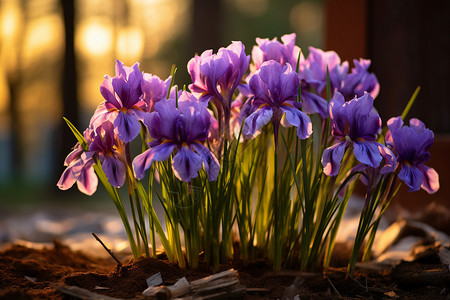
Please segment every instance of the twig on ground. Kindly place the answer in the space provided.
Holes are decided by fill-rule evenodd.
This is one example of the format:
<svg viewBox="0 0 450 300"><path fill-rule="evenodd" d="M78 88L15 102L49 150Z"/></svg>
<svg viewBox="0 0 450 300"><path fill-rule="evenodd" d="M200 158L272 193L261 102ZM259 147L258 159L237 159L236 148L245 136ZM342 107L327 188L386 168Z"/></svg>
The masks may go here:
<svg viewBox="0 0 450 300"><path fill-rule="evenodd" d="M112 252L101 240L93 231L92 234L96 240L100 243L110 256L117 262L119 268L122 264L116 257Z"/></svg>
<svg viewBox="0 0 450 300"><path fill-rule="evenodd" d="M328 277L326 277L330 284L334 290L338 295L340 297L342 297L338 290L336 288Z"/></svg>

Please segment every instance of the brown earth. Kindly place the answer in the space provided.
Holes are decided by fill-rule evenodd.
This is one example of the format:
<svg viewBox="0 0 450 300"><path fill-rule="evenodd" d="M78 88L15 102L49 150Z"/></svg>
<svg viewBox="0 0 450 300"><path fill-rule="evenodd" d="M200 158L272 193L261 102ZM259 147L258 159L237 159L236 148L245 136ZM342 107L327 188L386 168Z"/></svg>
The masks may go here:
<svg viewBox="0 0 450 300"><path fill-rule="evenodd" d="M115 263L113 259L92 257L77 251L73 251L55 240L53 248L38 250L14 245L0 252L0 299L76 299L58 292L56 288L61 285L81 287L99 294L120 298L138 298L143 299L142 292L146 287L146 278L160 271L165 285L171 285L184 276L189 282L212 274L205 265L198 270L181 269L176 265L169 263L163 258L142 258L136 261L131 261L119 267ZM354 278L346 278L345 268L332 268L322 273L305 273L294 271L287 271L279 273L272 273L269 263L262 261L254 262L244 267L240 262L221 266L221 270L232 268L238 269L240 282L247 290L245 299L292 299L297 295L302 299L435 299L450 299L450 274L448 265L441 264L436 255L432 254L412 262L403 262L393 269L356 271Z"/></svg>

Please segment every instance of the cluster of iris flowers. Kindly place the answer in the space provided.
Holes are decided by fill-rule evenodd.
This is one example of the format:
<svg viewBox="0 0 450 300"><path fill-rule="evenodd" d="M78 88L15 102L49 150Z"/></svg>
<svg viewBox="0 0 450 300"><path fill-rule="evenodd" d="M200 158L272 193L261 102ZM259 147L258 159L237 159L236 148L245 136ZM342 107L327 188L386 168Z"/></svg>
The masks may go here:
<svg viewBox="0 0 450 300"><path fill-rule="evenodd" d="M373 104L380 90L376 75L369 72L370 60L354 60L354 67L349 71L349 62L342 62L337 53L310 47L307 59L295 43L295 34L281 36L281 41L257 38L250 57L241 42L235 42L215 53L209 49L189 60L187 67L193 83L180 90L174 83L174 73L165 80L151 74L141 72L138 62L129 68L117 60L115 77L106 75L99 89L104 100L98 107L83 135L66 119L78 142L64 162L67 167L58 183L60 189L67 190L76 183L81 192L91 195L96 191L99 178L114 201L127 231L131 249L135 257L156 255L156 239L159 238L169 259L183 266L198 267L200 253L204 253L204 261L216 269L220 263L238 255L247 263L257 257L270 258L275 270L296 265L303 270L315 270L329 265L336 235L350 196L358 179L367 185L367 191L348 271L352 275L359 250L366 239L363 259L370 259L370 251L380 218L403 181L413 192L421 188L431 194L439 189L438 173L424 164L430 157L429 149L433 142L433 132L417 119L411 119L408 127L403 124L408 108L401 116L390 119L385 128ZM133 218L131 223L117 189L126 184ZM165 211L163 224L153 209L154 197L160 201ZM134 156L131 145L140 135L141 151ZM144 189L143 181L149 182Z"/></svg>

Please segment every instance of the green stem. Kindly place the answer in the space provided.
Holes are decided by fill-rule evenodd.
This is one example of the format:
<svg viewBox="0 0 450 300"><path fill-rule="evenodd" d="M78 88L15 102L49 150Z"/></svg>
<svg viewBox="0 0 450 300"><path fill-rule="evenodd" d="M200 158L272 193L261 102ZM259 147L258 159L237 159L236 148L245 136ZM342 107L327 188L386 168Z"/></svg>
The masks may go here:
<svg viewBox="0 0 450 300"><path fill-rule="evenodd" d="M278 166L278 159L277 146L274 153L274 187L273 206L273 210L274 214L273 221L274 237L273 235L274 258L274 271L281 271L281 257L282 259L281 246L282 242L280 238L280 222L279 207L280 203L278 201L278 178L277 174Z"/></svg>

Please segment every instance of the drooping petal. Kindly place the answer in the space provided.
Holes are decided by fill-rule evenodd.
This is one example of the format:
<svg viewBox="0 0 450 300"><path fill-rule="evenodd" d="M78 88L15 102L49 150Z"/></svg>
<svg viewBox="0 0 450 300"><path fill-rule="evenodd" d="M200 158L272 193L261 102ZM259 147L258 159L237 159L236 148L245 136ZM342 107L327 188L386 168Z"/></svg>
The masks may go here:
<svg viewBox="0 0 450 300"><path fill-rule="evenodd" d="M244 126L242 130L244 136L253 136L256 132L259 129L263 126L267 124L272 118L273 114L273 110L269 107L265 106L260 108L254 112L245 119Z"/></svg>
<svg viewBox="0 0 450 300"><path fill-rule="evenodd" d="M424 180L424 175L420 169L414 166L407 164L402 164L402 167L398 175L398 177L406 183L410 188L409 190L410 192L419 190Z"/></svg>
<svg viewBox="0 0 450 300"><path fill-rule="evenodd" d="M113 186L118 188L122 186L124 184L126 175L126 170L125 166L122 161L113 156L107 155L106 155L103 160L102 164L102 168L105 173L106 177L108 178L108 182Z"/></svg>
<svg viewBox="0 0 450 300"><path fill-rule="evenodd" d="M381 174L386 174L394 172L397 166L397 160L395 156L391 150L387 147L381 144L378 144L378 148L380 152L380 153L384 160L384 164L380 171Z"/></svg>
<svg viewBox="0 0 450 300"><path fill-rule="evenodd" d="M174 171L175 176L180 180L186 182L190 182L192 178L196 178L202 166L203 161L201 157L196 153L190 150L185 147L180 147L177 154L173 158L172 163L172 167Z"/></svg>
<svg viewBox="0 0 450 300"><path fill-rule="evenodd" d="M347 142L340 142L324 150L322 158L322 164L324 167L324 173L329 176L335 176L338 174L341 164L342 159L344 155Z"/></svg>
<svg viewBox="0 0 450 300"><path fill-rule="evenodd" d="M96 175L93 167L94 161L95 160L91 159L86 162L85 163L79 175L77 182L77 186L80 191L85 194L90 196L90 195L94 194L97 188L98 184L98 179L97 175Z"/></svg>
<svg viewBox="0 0 450 300"><path fill-rule="evenodd" d="M80 157L80 156L84 151L81 147L79 143L77 143L75 147L73 149L67 156L64 162L64 166L69 166L71 163L72 162Z"/></svg>
<svg viewBox="0 0 450 300"><path fill-rule="evenodd" d="M214 181L216 180L220 170L220 166L219 162L215 156L209 150L209 149L202 145L197 143L193 143L192 146L195 150L201 157L203 161L204 167L208 175L208 180L210 181Z"/></svg>
<svg viewBox="0 0 450 300"><path fill-rule="evenodd" d="M75 166L73 165L69 165L64 171L59 180L57 184L58 188L62 190L67 190L73 186L73 185L76 181L77 180L74 175L72 169Z"/></svg>
<svg viewBox="0 0 450 300"><path fill-rule="evenodd" d="M88 195L92 195L96 191L98 183L98 179L93 168L94 160L92 159L93 153L89 153L83 152L77 159L72 161L70 165L66 168L57 184L58 187L62 190L66 190L72 187L75 182L76 182L79 190L83 193Z"/></svg>
<svg viewBox="0 0 450 300"><path fill-rule="evenodd" d="M437 172L434 169L424 165L422 165L421 168L422 173L424 177L421 187L423 189L430 194L432 194L436 192L440 187L439 180L439 176Z"/></svg>
<svg viewBox="0 0 450 300"><path fill-rule="evenodd" d="M135 157L132 163L133 165L134 174L137 179L142 179L145 175L145 171L151 167L153 161L164 161L168 159L172 153L175 145L171 143L164 143L159 145L158 145L147 150L141 154Z"/></svg>
<svg viewBox="0 0 450 300"><path fill-rule="evenodd" d="M327 101L318 95L315 95L317 94L306 91L301 90L302 109L304 112L309 114L318 113L322 119L326 118L328 114L328 105Z"/></svg>
<svg viewBox="0 0 450 300"><path fill-rule="evenodd" d="M297 136L301 139L305 139L309 137L312 133L312 123L309 116L303 112L295 108L290 105L282 105L281 108L282 111L285 112L285 117L289 124L293 125L293 126L297 127Z"/></svg>
<svg viewBox="0 0 450 300"><path fill-rule="evenodd" d="M117 117L114 122L114 125L117 129L117 134L118 136L123 142L128 143L132 141L139 133L141 129L140 123L139 122L136 117L132 115L127 113L119 112L118 116Z"/></svg>
<svg viewBox="0 0 450 300"><path fill-rule="evenodd" d="M380 163L383 158L380 153L378 146L379 144L375 142L364 141L364 142L359 141L355 141L353 144L354 148L354 154L358 161L369 166L376 168L380 165Z"/></svg>

